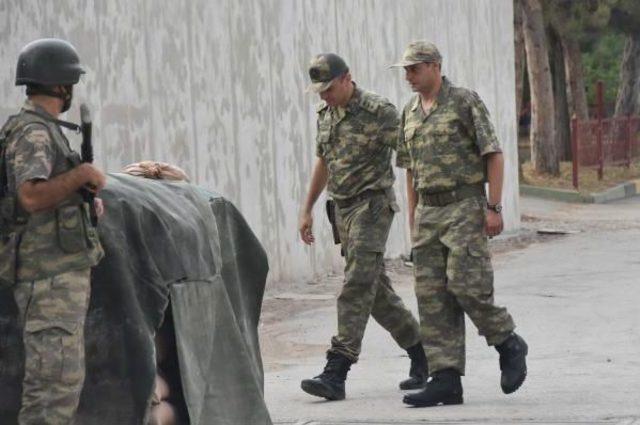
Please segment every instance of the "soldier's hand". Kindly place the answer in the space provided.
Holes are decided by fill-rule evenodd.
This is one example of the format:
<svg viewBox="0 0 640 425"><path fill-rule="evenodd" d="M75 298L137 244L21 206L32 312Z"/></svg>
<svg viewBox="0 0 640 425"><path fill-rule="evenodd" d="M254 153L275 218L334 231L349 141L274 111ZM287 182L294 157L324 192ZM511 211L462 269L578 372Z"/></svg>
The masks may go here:
<svg viewBox="0 0 640 425"><path fill-rule="evenodd" d="M97 192L103 189L106 183L106 176L97 168L91 164L87 163L83 163L78 167L83 176L86 181L87 188L93 192Z"/></svg>
<svg viewBox="0 0 640 425"><path fill-rule="evenodd" d="M96 212L96 215L99 219L104 213L104 204L101 198L94 198L94 207Z"/></svg>
<svg viewBox="0 0 640 425"><path fill-rule="evenodd" d="M499 235L503 230L503 224L502 215L492 210L488 210L486 217L485 229L488 237L493 237Z"/></svg>
<svg viewBox="0 0 640 425"><path fill-rule="evenodd" d="M312 231L313 219L312 215L309 213L302 213L299 220L299 228L300 236L303 242L309 245L314 243L315 239Z"/></svg>

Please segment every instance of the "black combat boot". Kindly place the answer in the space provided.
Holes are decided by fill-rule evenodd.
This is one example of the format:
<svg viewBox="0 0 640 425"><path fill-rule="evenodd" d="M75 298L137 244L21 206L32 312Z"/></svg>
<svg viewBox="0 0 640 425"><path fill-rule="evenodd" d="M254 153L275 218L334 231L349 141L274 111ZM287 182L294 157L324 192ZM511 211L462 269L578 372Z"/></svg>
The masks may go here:
<svg viewBox="0 0 640 425"><path fill-rule="evenodd" d="M512 333L505 341L500 344L495 346L500 355L499 361L501 372L501 384L502 390L506 395L514 392L521 386L525 379L527 374L526 357L528 353L528 347L522 337L514 333Z"/></svg>
<svg viewBox="0 0 640 425"><path fill-rule="evenodd" d="M306 379L301 382L301 387L303 391L314 396L323 397L329 400L341 400L345 398L345 380L350 367L353 362L343 355L337 353L327 352L327 363L322 373L312 379Z"/></svg>
<svg viewBox="0 0 640 425"><path fill-rule="evenodd" d="M424 387L427 381L428 373L428 364L422 344L419 343L406 350L411 360L411 364L409 374L409 378L400 382L399 386L401 390L409 390L418 389Z"/></svg>
<svg viewBox="0 0 640 425"><path fill-rule="evenodd" d="M419 392L405 395L403 399L403 403L418 407L423 407L436 406L440 404L445 405L463 404L463 391L459 372L453 369L445 369L433 373L433 374L423 390Z"/></svg>

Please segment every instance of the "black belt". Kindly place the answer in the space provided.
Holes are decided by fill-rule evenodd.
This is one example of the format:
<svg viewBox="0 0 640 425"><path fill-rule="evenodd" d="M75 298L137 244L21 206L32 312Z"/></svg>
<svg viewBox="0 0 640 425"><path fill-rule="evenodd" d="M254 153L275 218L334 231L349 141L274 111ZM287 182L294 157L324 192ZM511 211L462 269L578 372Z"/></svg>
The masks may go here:
<svg viewBox="0 0 640 425"><path fill-rule="evenodd" d="M428 206L441 207L469 198L477 196L485 196L484 185L462 185L453 190L435 193L429 193L423 190L419 190L419 201L423 204Z"/></svg>
<svg viewBox="0 0 640 425"><path fill-rule="evenodd" d="M373 190L375 189L370 189L362 192L352 197L344 199L334 199L334 201L339 208L347 208L359 202L364 200L378 195L382 195L386 194L386 190L382 189Z"/></svg>

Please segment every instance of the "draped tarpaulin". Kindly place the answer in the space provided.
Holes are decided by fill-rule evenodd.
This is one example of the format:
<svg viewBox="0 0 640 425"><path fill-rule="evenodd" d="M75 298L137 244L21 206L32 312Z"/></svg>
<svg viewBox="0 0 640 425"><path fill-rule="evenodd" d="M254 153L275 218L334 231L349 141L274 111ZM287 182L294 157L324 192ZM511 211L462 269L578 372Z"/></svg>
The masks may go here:
<svg viewBox="0 0 640 425"><path fill-rule="evenodd" d="M152 392L156 369L154 353L154 336L168 311L172 313L180 375L179 379L191 425L261 425L272 424L263 398L263 373L257 333L257 328L268 267L265 252L241 215L232 204L217 194L187 183L151 180L120 174L112 174L100 196L104 200L106 212L98 225L106 256L93 271L91 303L85 328L86 336L87 375L79 409L79 423L95 425L141 424ZM0 424L11 424L19 403L22 356L21 340L15 319L15 306L10 291L0 293Z"/></svg>

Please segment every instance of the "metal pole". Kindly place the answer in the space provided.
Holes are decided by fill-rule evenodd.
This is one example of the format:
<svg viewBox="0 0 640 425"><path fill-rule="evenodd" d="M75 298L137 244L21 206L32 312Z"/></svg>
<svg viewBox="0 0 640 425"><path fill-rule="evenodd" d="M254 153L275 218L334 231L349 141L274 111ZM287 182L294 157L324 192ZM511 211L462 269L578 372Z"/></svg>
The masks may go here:
<svg viewBox="0 0 640 425"><path fill-rule="evenodd" d="M571 138L572 160L572 173L573 185L576 190L579 190L579 180L578 176L579 170L579 159L578 136L578 119L574 116L571 121Z"/></svg>
<svg viewBox="0 0 640 425"><path fill-rule="evenodd" d="M603 180L604 155L603 142L603 128L604 106L603 91L604 93L604 84L602 80L598 80L596 84L597 108L597 138L598 160L598 179Z"/></svg>
<svg viewBox="0 0 640 425"><path fill-rule="evenodd" d="M626 167L630 169L631 161L632 138L631 131L631 115L629 114L626 118Z"/></svg>

